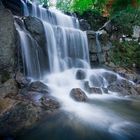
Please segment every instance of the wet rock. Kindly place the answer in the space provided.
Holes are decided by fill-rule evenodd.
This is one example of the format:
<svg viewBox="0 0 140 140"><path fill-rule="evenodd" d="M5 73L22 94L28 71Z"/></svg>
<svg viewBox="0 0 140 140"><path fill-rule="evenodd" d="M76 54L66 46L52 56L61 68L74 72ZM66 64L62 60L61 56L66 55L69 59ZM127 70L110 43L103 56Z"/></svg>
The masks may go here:
<svg viewBox="0 0 140 140"><path fill-rule="evenodd" d="M33 103L34 105L41 106L40 99L46 95L43 94L38 92L30 91L29 91L25 89L24 88L16 98L17 99L21 101L28 101Z"/></svg>
<svg viewBox="0 0 140 140"><path fill-rule="evenodd" d="M83 92L80 88L75 88L71 90L70 94L71 98L77 101L82 102L86 102L87 101L87 97L85 93L84 94L84 90Z"/></svg>
<svg viewBox="0 0 140 140"><path fill-rule="evenodd" d="M76 72L76 79L81 80L85 79L86 78L86 74L84 70L80 69Z"/></svg>
<svg viewBox="0 0 140 140"><path fill-rule="evenodd" d="M4 84L0 86L0 97L12 96L16 96L18 93L18 87L16 81L13 79L9 79L9 80L4 83Z"/></svg>
<svg viewBox="0 0 140 140"><path fill-rule="evenodd" d="M37 18L29 16L25 18L24 21L25 25L27 29L31 34L35 40L36 40L40 47L44 47L46 42L45 34L43 25L41 21Z"/></svg>
<svg viewBox="0 0 140 140"><path fill-rule="evenodd" d="M84 87L87 92L91 94L93 93L96 94L102 94L102 90L100 88L96 87L90 87L89 82L87 80L84 84Z"/></svg>
<svg viewBox="0 0 140 140"><path fill-rule="evenodd" d="M58 109L60 106L59 102L54 98L50 96L47 96L43 97L40 99L42 107L46 110L53 111L56 109Z"/></svg>
<svg viewBox="0 0 140 140"><path fill-rule="evenodd" d="M110 41L108 33L104 30L101 30L97 32L91 31L89 30L88 32L87 30L88 44L89 49L90 57L91 66L103 64L110 62L110 52L112 48L112 43Z"/></svg>
<svg viewBox="0 0 140 140"><path fill-rule="evenodd" d="M22 16L23 14L23 5L21 1L22 0L1 0L4 6L8 9L10 9L10 12L11 10L13 14Z"/></svg>
<svg viewBox="0 0 140 140"><path fill-rule="evenodd" d="M26 78L23 74L24 73L18 72L17 71L15 78L16 82L21 86L19 87L23 87L28 86L28 85L30 82L30 80Z"/></svg>
<svg viewBox="0 0 140 140"><path fill-rule="evenodd" d="M9 109L14 106L14 105L18 102L9 98L0 98L0 115L1 115Z"/></svg>
<svg viewBox="0 0 140 140"><path fill-rule="evenodd" d="M134 85L130 82L127 80L118 80L117 82L113 83L108 86L108 90L113 91L111 92L116 92L120 95L124 96L129 95L138 95L138 93L136 89L135 90L135 85Z"/></svg>
<svg viewBox="0 0 140 140"><path fill-rule="evenodd" d="M36 82L32 82L29 86L28 91L33 91L43 93L49 93L50 91L49 87L43 83L39 81L34 81Z"/></svg>
<svg viewBox="0 0 140 140"><path fill-rule="evenodd" d="M140 84L139 84L137 85L136 85L135 89L140 96Z"/></svg>
<svg viewBox="0 0 140 140"><path fill-rule="evenodd" d="M108 94L108 89L106 88L102 88L103 92L107 94Z"/></svg>
<svg viewBox="0 0 140 140"><path fill-rule="evenodd" d="M89 30L91 29L90 25L86 20L82 19L79 20L80 28L80 29L84 31Z"/></svg>
<svg viewBox="0 0 140 140"><path fill-rule="evenodd" d="M18 97L20 100L25 100L26 102L26 100L31 102L36 105L39 106L41 105L40 100L42 97L46 96L46 94L50 93L50 90L48 86L43 83L39 81L34 81L36 82L32 82L29 86L25 87L20 90L20 93Z"/></svg>
<svg viewBox="0 0 140 140"><path fill-rule="evenodd" d="M129 92L124 88L119 85L113 84L112 84L108 86L108 89L109 91L118 93L118 94L123 96L128 95L129 95Z"/></svg>
<svg viewBox="0 0 140 140"><path fill-rule="evenodd" d="M17 133L19 130L30 127L34 124L36 123L39 118L40 108L34 106L28 102L29 103L25 102L22 102L18 103L12 107L7 111L1 115L0 116L0 135L3 134L10 134L8 133L12 134Z"/></svg>
<svg viewBox="0 0 140 140"><path fill-rule="evenodd" d="M102 44L106 45L109 41L109 36L105 30L101 30L99 31L100 33L99 38ZM111 49L109 48L105 49L107 50Z"/></svg>
<svg viewBox="0 0 140 140"><path fill-rule="evenodd" d="M90 79L91 84L96 87L103 87L104 86L104 82L103 77L95 75L91 75L89 79Z"/></svg>
<svg viewBox="0 0 140 140"><path fill-rule="evenodd" d="M16 44L17 38L16 30L14 25L14 21L12 13L8 10L3 8L1 9L0 7L0 75L2 76L3 82L7 81L11 75L10 74L15 70L16 58Z"/></svg>
<svg viewBox="0 0 140 140"><path fill-rule="evenodd" d="M117 81L117 75L113 73L109 72L104 72L103 75L105 79L106 79L109 84L114 82Z"/></svg>
<svg viewBox="0 0 140 140"><path fill-rule="evenodd" d="M88 39L89 53L92 54L96 54L97 53L96 42L96 33L97 32L93 31L90 30L86 32L87 34Z"/></svg>

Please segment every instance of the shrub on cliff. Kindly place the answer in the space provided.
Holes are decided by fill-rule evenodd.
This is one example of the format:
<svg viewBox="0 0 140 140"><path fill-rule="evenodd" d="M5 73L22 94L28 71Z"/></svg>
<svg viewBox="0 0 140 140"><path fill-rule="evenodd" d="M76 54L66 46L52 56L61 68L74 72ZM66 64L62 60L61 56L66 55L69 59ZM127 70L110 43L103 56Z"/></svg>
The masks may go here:
<svg viewBox="0 0 140 140"><path fill-rule="evenodd" d="M114 64L125 67L130 67L135 66L139 68L140 68L140 44L139 46L138 42L133 41L121 42L116 41L112 43L114 44L113 45L115 46L113 52L112 50L111 60Z"/></svg>

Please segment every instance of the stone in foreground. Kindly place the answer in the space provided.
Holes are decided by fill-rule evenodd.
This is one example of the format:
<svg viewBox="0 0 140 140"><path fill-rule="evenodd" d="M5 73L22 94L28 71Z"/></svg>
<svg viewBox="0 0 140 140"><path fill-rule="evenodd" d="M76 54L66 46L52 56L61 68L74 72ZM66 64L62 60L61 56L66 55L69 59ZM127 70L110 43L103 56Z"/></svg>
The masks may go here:
<svg viewBox="0 0 140 140"><path fill-rule="evenodd" d="M80 88L75 88L71 90L70 94L71 98L75 100L76 101L82 102L86 102L87 101L87 97L85 93L84 94L84 90L83 92Z"/></svg>

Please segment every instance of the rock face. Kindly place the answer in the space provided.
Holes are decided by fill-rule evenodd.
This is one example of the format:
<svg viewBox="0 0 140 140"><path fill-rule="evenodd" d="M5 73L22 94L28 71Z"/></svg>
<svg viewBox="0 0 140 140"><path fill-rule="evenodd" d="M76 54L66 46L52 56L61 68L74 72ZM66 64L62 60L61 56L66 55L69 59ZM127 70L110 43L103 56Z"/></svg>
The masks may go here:
<svg viewBox="0 0 140 140"><path fill-rule="evenodd" d="M70 94L71 98L72 98L77 101L82 102L86 102L87 101L87 97L85 93L79 88L75 88L71 90Z"/></svg>
<svg viewBox="0 0 140 140"><path fill-rule="evenodd" d="M2 85L1 84L0 91L0 97L4 97L3 98L7 96L14 96L18 94L18 89L16 81L14 79L10 79L7 81Z"/></svg>
<svg viewBox="0 0 140 140"><path fill-rule="evenodd" d="M23 15L23 6L21 0L1 0L4 6L12 11L13 14L18 15Z"/></svg>
<svg viewBox="0 0 140 140"><path fill-rule="evenodd" d="M42 22L38 19L34 17L28 16L30 17L26 17L24 20L25 25L27 29L35 40L36 40L40 47L44 47L46 42L44 28Z"/></svg>
<svg viewBox="0 0 140 140"><path fill-rule="evenodd" d="M89 47L90 59L91 65L94 66L96 64L104 64L109 62L110 60L110 51L112 47L112 46L109 40L109 37L106 31L104 30L100 30L99 32L89 31L87 31L88 43Z"/></svg>
<svg viewBox="0 0 140 140"><path fill-rule="evenodd" d="M31 80L29 80L23 75L24 74L18 71L16 74L15 79L18 84L20 87L21 88L29 85L30 81Z"/></svg>
<svg viewBox="0 0 140 140"><path fill-rule="evenodd" d="M13 16L11 12L9 10L5 9L1 8L3 9L0 9L0 74L1 76L0 81L1 79L0 83L3 82L4 82L10 78L10 73L14 71L15 67L16 59L16 39L16 29L15 29Z"/></svg>
<svg viewBox="0 0 140 140"><path fill-rule="evenodd" d="M34 81L36 82L29 83L29 85L24 87L20 90L20 95L18 95L18 98L25 100L30 101L38 106L41 106L41 101L40 99L45 97L47 96L48 98L50 94L50 90L48 86L43 83L39 81Z"/></svg>
<svg viewBox="0 0 140 140"><path fill-rule="evenodd" d="M0 98L0 113L2 114L8 110L12 107L17 103L16 101L9 98Z"/></svg>
<svg viewBox="0 0 140 140"><path fill-rule="evenodd" d="M0 135L10 135L8 134L16 135L18 132L24 130L22 129L27 129L31 127L46 113L51 113L60 108L60 105L58 101L54 98L50 96L50 90L47 85L46 85L39 81L31 82L33 83L23 84L25 79L25 78L21 76L22 77L19 76L16 80L16 81L14 79L10 79L4 83L0 86L0 130ZM21 86L17 85L20 84L25 86ZM19 82L18 84L15 81ZM22 75L21 73L18 75Z"/></svg>
<svg viewBox="0 0 140 140"><path fill-rule="evenodd" d="M91 29L90 25L86 20L82 19L79 20L80 28L80 29L84 31L89 30Z"/></svg>
<svg viewBox="0 0 140 140"><path fill-rule="evenodd" d="M19 102L21 103L17 103L7 111L0 116L0 134L10 134L8 133L12 134L16 133L16 132L25 128L27 128L31 126L39 119L39 115L40 109L36 107L31 104L26 102L27 103L23 102Z"/></svg>

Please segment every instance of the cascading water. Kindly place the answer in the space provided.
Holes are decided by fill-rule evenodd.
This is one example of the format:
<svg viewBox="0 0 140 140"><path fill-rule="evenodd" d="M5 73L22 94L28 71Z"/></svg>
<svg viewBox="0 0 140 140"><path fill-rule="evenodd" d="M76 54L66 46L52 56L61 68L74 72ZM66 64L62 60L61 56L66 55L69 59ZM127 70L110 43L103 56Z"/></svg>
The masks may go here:
<svg viewBox="0 0 140 140"><path fill-rule="evenodd" d="M22 56L27 75L29 77L36 80L40 80L45 83L50 87L51 91L51 95L58 99L61 104L61 109L75 116L80 119L82 123L87 123L91 125L95 128L103 130L103 134L104 132L116 135L111 140L124 140L129 140L128 133L122 128L129 126L130 128L133 127L133 121L129 120L129 118L123 118L120 114L113 111L116 104L112 102L112 109L109 107L107 102L119 100L120 102L124 99L113 95L117 93L108 92L111 94L107 96L104 92L104 89L109 85L104 74L107 73L115 75L117 78L117 80L121 80L122 78L114 73L103 69L90 69L88 47L87 38L86 33L80 30L78 20L74 17L67 16L62 13L54 8L46 9L36 3L28 2L33 8L29 9L26 3L22 1L23 3L25 16L29 15L37 18L41 20L44 28L46 39L46 44L45 48L48 53L48 60L49 66L47 65L46 58L43 51L39 48L36 42L25 29L23 25L19 25L16 21L16 26L20 37L21 43ZM80 103L75 101L70 97L69 92L74 88L79 88L83 90L86 94L88 98L91 103ZM84 85L85 82L88 82L89 86L95 87L101 89L102 95L90 94L85 90ZM80 80L76 79L76 75L79 70L84 71L85 76L84 80ZM101 45L97 39L98 35L97 33L96 39L99 46ZM30 39L31 45L29 42ZM102 139L105 140L105 138Z"/></svg>
<svg viewBox="0 0 140 140"><path fill-rule="evenodd" d="M59 72L63 70L65 70L72 67L89 67L89 62L88 49L87 38L86 33L79 30L79 24L76 18L65 15L59 11L53 8L48 10L45 9L39 5L35 3L30 3L32 6L31 14L28 13L30 13L26 4L23 0L22 2L24 7L24 12L26 16L29 15L39 18L42 22L43 24L46 37L46 50L48 51L49 63L50 72ZM35 77L31 74L31 70L30 72L28 72L29 66L39 73L41 72L40 69L36 69L32 64L34 63L30 63L29 56L25 55L25 61L28 75L33 78ZM24 39L25 43L21 42L22 46L22 48L26 48L27 54L29 53L27 42L28 42L25 36ZM21 40L22 40L21 29L17 26ZM29 36L27 32L23 29L24 35L25 33L28 37Z"/></svg>

